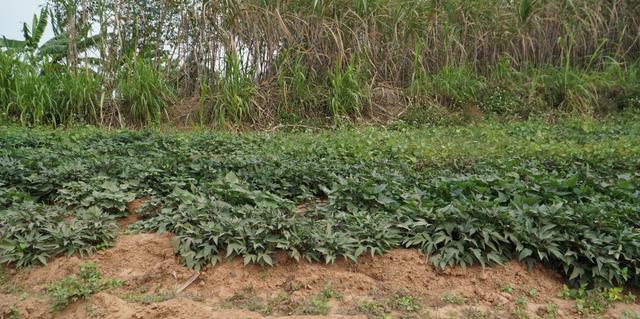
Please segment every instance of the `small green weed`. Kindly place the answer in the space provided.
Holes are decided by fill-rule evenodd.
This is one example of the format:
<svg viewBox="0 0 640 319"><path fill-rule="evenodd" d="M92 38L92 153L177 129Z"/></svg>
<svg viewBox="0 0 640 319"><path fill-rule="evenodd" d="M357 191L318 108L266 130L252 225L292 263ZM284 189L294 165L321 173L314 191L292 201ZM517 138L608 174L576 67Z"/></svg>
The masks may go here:
<svg viewBox="0 0 640 319"><path fill-rule="evenodd" d="M248 286L237 292L225 301L224 306L228 308L238 308L258 312L264 315L270 315L274 313L296 314L305 315L325 315L329 312L330 308L328 301L333 298L338 299L342 298L341 294L333 290L329 284L321 292L305 300L300 301L291 299L291 295L284 292L280 293L277 297L264 299L256 295L252 286Z"/></svg>
<svg viewBox="0 0 640 319"><path fill-rule="evenodd" d="M514 306L512 310L511 315L516 319L528 319L529 317L527 313L526 306L527 308L527 298L523 296L517 298Z"/></svg>
<svg viewBox="0 0 640 319"><path fill-rule="evenodd" d="M629 310L625 310L622 314L620 318L621 319L640 319L640 313L638 312L633 312Z"/></svg>
<svg viewBox="0 0 640 319"><path fill-rule="evenodd" d="M320 294L310 298L310 299L300 305L300 307L295 312L304 315L327 315L330 309L328 302L328 298L321 294Z"/></svg>
<svg viewBox="0 0 640 319"><path fill-rule="evenodd" d="M461 313L462 317L462 319L485 319L492 318L492 315L490 311L483 311L479 309L472 307L467 307L469 308L464 308Z"/></svg>
<svg viewBox="0 0 640 319"><path fill-rule="evenodd" d="M558 313L559 307L557 304L547 304L547 305L543 307L539 307L536 312L536 315L543 319L555 319L558 317Z"/></svg>
<svg viewBox="0 0 640 319"><path fill-rule="evenodd" d="M4 287L7 283L7 277L5 271L5 266L1 264L0 265L0 289L4 290Z"/></svg>
<svg viewBox="0 0 640 319"><path fill-rule="evenodd" d="M343 296L338 292L333 289L331 283L327 283L322 291L318 294L312 297L308 300L302 303L295 311L295 313L306 315L325 315L329 312L330 308L328 301L331 299L341 300Z"/></svg>
<svg viewBox="0 0 640 319"><path fill-rule="evenodd" d="M500 286L500 288L499 288L501 292L510 293L512 293L514 290L514 288L512 284L507 284Z"/></svg>
<svg viewBox="0 0 640 319"><path fill-rule="evenodd" d="M229 308L238 308L258 312L265 314L270 314L270 309L266 303L262 299L256 295L252 286L244 286L241 290L236 292L231 297L226 300L225 306Z"/></svg>
<svg viewBox="0 0 640 319"><path fill-rule="evenodd" d="M86 263L80 265L80 271L78 277L73 276L69 276L48 285L46 289L47 293L52 300L53 309L57 311L62 309L71 303L81 299L86 299L93 293L121 286L123 282L114 278L103 280L100 272L99 272L95 263Z"/></svg>
<svg viewBox="0 0 640 319"><path fill-rule="evenodd" d="M603 295L604 293L606 299L610 302L615 302L632 303L636 300L636 296L631 292L627 292L627 294L624 294L624 289L619 287L613 287L611 288L604 288L603 291Z"/></svg>
<svg viewBox="0 0 640 319"><path fill-rule="evenodd" d="M387 317L387 315L391 310L387 308L387 306L383 303L372 301L366 301L361 303L357 307L357 311L363 314L372 319L385 318Z"/></svg>
<svg viewBox="0 0 640 319"><path fill-rule="evenodd" d="M357 306L357 311L368 316L368 318L386 318L393 310L404 315L414 315L422 310L422 305L419 299L403 291L399 291L390 295L381 301L364 301Z"/></svg>
<svg viewBox="0 0 640 319"><path fill-rule="evenodd" d="M332 283L329 283L325 285L325 287L321 293L321 296L326 299L332 299L341 300L343 297L341 293L334 290L331 284Z"/></svg>
<svg viewBox="0 0 640 319"><path fill-rule="evenodd" d="M584 284L579 287L574 289L564 286L562 290L558 295L559 297L567 299L574 299L576 302L576 309L578 313L589 315L599 315L605 313L608 308L615 302L633 303L637 297L630 292L625 295L623 289L618 287L610 288L603 288L587 289L587 285Z"/></svg>
<svg viewBox="0 0 640 319"><path fill-rule="evenodd" d="M84 310L88 317L93 318L99 318L100 316L100 314L96 308L95 309L91 303L87 303L83 305Z"/></svg>
<svg viewBox="0 0 640 319"><path fill-rule="evenodd" d="M263 313L264 315L279 314L283 314L287 315L295 313L297 309L301 306L301 302L293 299L291 295L283 291L279 293L276 297L272 297L267 299L265 310Z"/></svg>
<svg viewBox="0 0 640 319"><path fill-rule="evenodd" d="M415 297L411 295L404 293L399 292L394 294L388 298L388 303L392 309L405 313L412 313L420 311L422 309L422 305L420 301Z"/></svg>
<svg viewBox="0 0 640 319"><path fill-rule="evenodd" d="M440 300L445 303L447 304L460 305L464 305L467 301L465 297L457 294L455 293L445 293L441 295Z"/></svg>
<svg viewBox="0 0 640 319"><path fill-rule="evenodd" d="M20 312L16 307L13 306L8 309L6 309L0 310L0 318L5 319L17 319L22 318L22 316Z"/></svg>

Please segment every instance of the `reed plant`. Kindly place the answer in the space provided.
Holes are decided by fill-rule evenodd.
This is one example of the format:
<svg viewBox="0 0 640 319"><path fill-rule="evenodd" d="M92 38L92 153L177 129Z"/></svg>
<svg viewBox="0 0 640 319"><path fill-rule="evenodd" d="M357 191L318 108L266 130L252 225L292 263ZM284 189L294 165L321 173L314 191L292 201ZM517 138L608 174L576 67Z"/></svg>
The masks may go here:
<svg viewBox="0 0 640 319"><path fill-rule="evenodd" d="M637 105L639 88L637 71L640 60L640 7L635 0L515 0L511 1L477 0L426 1L422 0L290 0L286 1L232 0L217 2L194 0L162 2L152 6L142 2L126 0L111 4L104 0L96 0L96 5L55 14L59 33L54 42L63 46L55 55L34 46L33 52L17 54L1 48L0 100L6 117L26 125L46 123L57 125L71 121L78 113L85 122L108 125L115 122L139 126L164 121L167 108L188 105L185 101L199 100L194 116L203 125L275 123L288 113L300 118L373 117L371 94L383 88L397 96L383 103L373 103L373 108L386 114L403 114L395 109L415 108L430 109L434 107L454 112L472 108L501 115L552 111L594 114ZM73 18L79 26L95 20L100 26L98 36L69 29ZM87 41L98 49L94 56L81 55ZM61 67L53 79L45 73L49 63ZM52 8L58 8L62 0L50 0ZM1 46L23 42L3 40Z"/></svg>
<svg viewBox="0 0 640 319"><path fill-rule="evenodd" d="M119 114L124 114L128 122L139 125L144 124L156 124L160 122L162 116L166 114L167 107L175 100L175 93L173 89L164 78L163 70L152 63L152 62L141 57L127 59L118 75L116 87L117 101L119 108Z"/></svg>

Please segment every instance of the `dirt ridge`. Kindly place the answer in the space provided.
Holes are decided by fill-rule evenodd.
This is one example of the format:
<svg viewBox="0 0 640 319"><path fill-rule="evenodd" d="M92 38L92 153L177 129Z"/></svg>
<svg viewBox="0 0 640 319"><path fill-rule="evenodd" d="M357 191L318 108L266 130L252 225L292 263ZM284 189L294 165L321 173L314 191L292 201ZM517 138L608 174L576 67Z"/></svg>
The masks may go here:
<svg viewBox="0 0 640 319"><path fill-rule="evenodd" d="M551 304L558 306L556 318L575 318L574 303L556 297L564 282L561 275L539 266L529 270L523 264L513 261L501 266L485 268L479 267L451 268L441 272L435 271L419 251L407 249L395 249L382 256L362 257L357 263L341 260L329 265L290 260L283 252L275 255L275 267L264 268L256 265L243 266L242 261L237 259L204 269L196 280L179 295L172 295L176 288L187 280L193 272L182 265L173 252L169 234L135 234L120 236L113 247L86 257L73 256L56 258L47 265L16 271L11 269L4 285L10 292L3 291L0 296L0 318L14 308L25 318L222 318L321 318L281 309L287 304L304 305L329 287L341 297L329 300L330 310L323 318L367 318L367 314L361 309L363 304L378 304L400 292L419 301L422 315L437 318L464 318L469 310L488 315L481 318L499 318L511 315L518 299L526 296L527 303L521 309L532 318L537 318L541 310ZM89 261L95 262L105 278L114 277L123 281L123 287L96 293L87 301L74 303L61 312L51 312L49 301L45 294L47 284L78 272L79 265ZM617 319L624 310L640 313L640 304L621 304L612 308L606 316ZM252 310L229 302L243 293L248 304L255 303ZM409 313L407 318L420 317L417 313ZM280 304L269 304L280 298Z"/></svg>

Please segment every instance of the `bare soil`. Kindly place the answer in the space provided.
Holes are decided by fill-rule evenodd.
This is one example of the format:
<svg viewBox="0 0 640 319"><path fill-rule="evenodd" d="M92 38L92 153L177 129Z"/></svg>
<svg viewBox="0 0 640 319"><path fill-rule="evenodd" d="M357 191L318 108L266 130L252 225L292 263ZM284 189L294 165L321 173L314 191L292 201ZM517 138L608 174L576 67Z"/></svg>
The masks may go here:
<svg viewBox="0 0 640 319"><path fill-rule="evenodd" d="M529 271L526 266L516 262L484 269L480 267L452 268L443 272L436 272L428 263L424 255L415 250L398 249L381 256L361 258L357 264L342 260L330 265L293 261L283 254L276 255L274 267L246 266L238 259L206 268L191 285L179 294L175 294L176 289L187 281L193 272L180 264L179 260L174 256L169 235L137 234L120 236L114 246L88 257L59 257L45 266L19 270L5 269L5 277L0 294L0 318L8 318L12 311L20 313L22 318L243 318L382 318L386 312L393 318L581 318L575 310L575 302L556 297L565 282L554 272L538 266ZM76 302L59 312L53 312L46 291L47 284L78 272L79 265L89 261L95 262L105 278L112 277L122 280L124 286L93 294L90 299ZM619 303L608 309L606 313L592 317L621 318L623 312L640 314L640 304ZM322 317L312 315L327 312Z"/></svg>

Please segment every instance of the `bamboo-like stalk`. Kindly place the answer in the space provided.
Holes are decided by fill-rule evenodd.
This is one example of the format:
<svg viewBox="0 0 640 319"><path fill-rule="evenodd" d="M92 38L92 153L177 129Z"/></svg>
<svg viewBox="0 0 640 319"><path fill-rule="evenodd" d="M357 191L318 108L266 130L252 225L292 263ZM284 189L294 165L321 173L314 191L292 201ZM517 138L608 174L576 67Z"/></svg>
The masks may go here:
<svg viewBox="0 0 640 319"><path fill-rule="evenodd" d="M251 0L204 0L158 1L152 5L130 0L82 0L82 18L76 22L76 8L69 15L67 27L70 39L69 61L74 68L78 63L76 42L84 35L79 29L90 20L100 24L99 65L95 67L106 91L103 116L137 114L119 98L123 68L134 59L147 59L155 70L144 69L154 80L166 83L183 98L203 98L199 105L211 114L225 114L217 102L245 98L251 100L235 102L233 119L252 122L269 121L279 110L299 107L305 112L329 114L340 113L359 113L351 106L336 105L336 100L351 101L350 94L364 97L378 87L390 87L399 101L428 99L430 104L459 109L454 99L471 99L466 104L480 104L479 97L469 98L469 93L491 95L494 89L505 90L532 103L589 113L607 96L603 91L611 88L610 81L593 79L593 72L605 73L613 60L624 68L640 61L640 7L632 0L515 0L511 1L423 0L295 0L273 1ZM225 73L230 54L239 58L232 77ZM479 83L485 81L493 81L499 68L503 74L493 83ZM234 96L220 98L222 88ZM365 87L362 91L355 89L354 82ZM351 88L332 87L336 82ZM224 83L236 79L241 79L241 83ZM349 70L349 76L341 75L343 70ZM62 0L49 0L56 3L67 3ZM465 91L464 81L472 91Z"/></svg>

